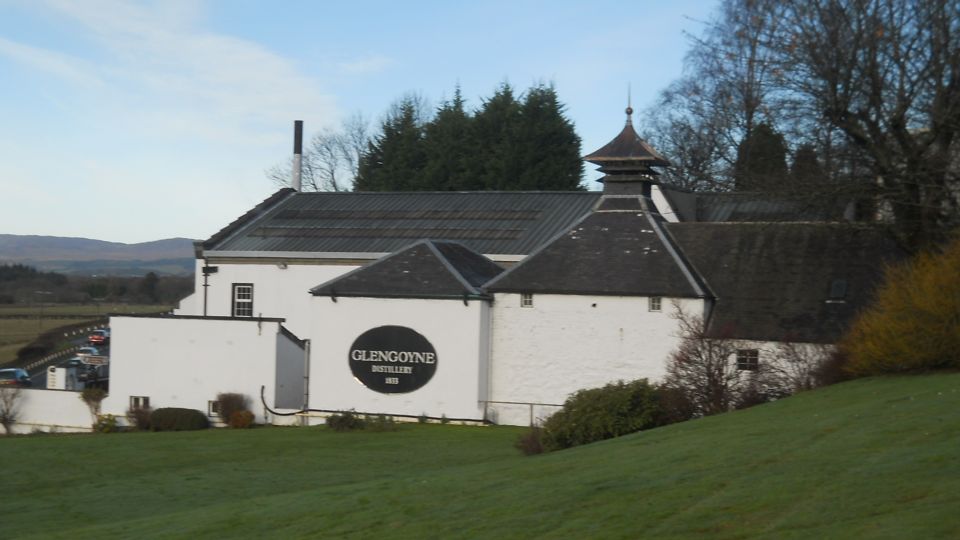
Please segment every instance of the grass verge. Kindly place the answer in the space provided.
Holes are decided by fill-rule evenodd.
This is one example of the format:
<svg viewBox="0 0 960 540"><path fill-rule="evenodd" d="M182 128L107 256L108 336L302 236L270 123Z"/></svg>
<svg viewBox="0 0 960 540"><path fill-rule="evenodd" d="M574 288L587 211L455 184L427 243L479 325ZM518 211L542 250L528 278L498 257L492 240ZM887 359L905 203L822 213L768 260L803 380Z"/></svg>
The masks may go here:
<svg viewBox="0 0 960 540"><path fill-rule="evenodd" d="M957 538L960 530L960 374L865 379L795 396L775 403L532 458L521 457L511 446L520 429L405 424L396 432L334 433L323 428L272 428L181 433L18 437L0 440L0 459L12 473L0 476L0 508L5 538L237 537L458 538Z"/></svg>

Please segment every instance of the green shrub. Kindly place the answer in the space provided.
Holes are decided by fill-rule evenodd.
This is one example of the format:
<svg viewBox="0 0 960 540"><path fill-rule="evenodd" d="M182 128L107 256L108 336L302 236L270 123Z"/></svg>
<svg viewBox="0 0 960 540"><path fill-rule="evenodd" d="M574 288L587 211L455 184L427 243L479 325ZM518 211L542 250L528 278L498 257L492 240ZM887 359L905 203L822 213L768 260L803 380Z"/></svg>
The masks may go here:
<svg viewBox="0 0 960 540"><path fill-rule="evenodd" d="M115 416L110 414L103 415L99 415L93 427L94 431L100 433L113 433L119 431L117 420Z"/></svg>
<svg viewBox="0 0 960 540"><path fill-rule="evenodd" d="M180 408L158 408L152 412L150 417L151 429L154 431L178 431L199 430L209 428L209 422L206 416L200 411L192 409Z"/></svg>
<svg viewBox="0 0 960 540"><path fill-rule="evenodd" d="M661 425L663 421L656 387L643 378L627 383L621 381L599 388L580 390L567 399L562 409L547 419L543 426L543 445L545 450L551 451L589 443L618 436Z"/></svg>
<svg viewBox="0 0 960 540"><path fill-rule="evenodd" d="M220 393L216 396L219 408L219 417L224 424L229 424L233 414L237 412L250 410L250 399L245 394L237 393Z"/></svg>
<svg viewBox="0 0 960 540"><path fill-rule="evenodd" d="M152 411L151 407L131 407L126 412L126 417L133 428L140 431L148 431L152 428L150 423Z"/></svg>
<svg viewBox="0 0 960 540"><path fill-rule="evenodd" d="M340 432L362 430L367 426L365 420L357 415L352 411L346 411L341 413L329 416L326 420L326 425L335 431Z"/></svg>
<svg viewBox="0 0 960 540"><path fill-rule="evenodd" d="M230 417L228 424L230 428L241 429L250 428L253 424L254 418L255 418L253 413L247 410L242 410L238 411L234 411Z"/></svg>
<svg viewBox="0 0 960 540"><path fill-rule="evenodd" d="M941 251L921 254L905 264L889 268L873 304L860 315L840 344L841 350L850 357L847 369L855 375L868 375L960 367L960 236Z"/></svg>

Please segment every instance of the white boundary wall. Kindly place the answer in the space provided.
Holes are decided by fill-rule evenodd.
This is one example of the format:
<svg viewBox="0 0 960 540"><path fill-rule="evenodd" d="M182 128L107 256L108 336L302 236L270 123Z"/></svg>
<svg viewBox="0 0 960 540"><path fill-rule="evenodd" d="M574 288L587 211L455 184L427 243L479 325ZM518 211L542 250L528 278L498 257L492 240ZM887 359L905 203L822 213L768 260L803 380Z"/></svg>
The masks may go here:
<svg viewBox="0 0 960 540"><path fill-rule="evenodd" d="M80 392L40 389L22 388L18 402L20 413L17 424L13 426L13 433L30 433L34 431L55 432L90 432L93 420L88 407L80 398Z"/></svg>
<svg viewBox="0 0 960 540"><path fill-rule="evenodd" d="M278 340L290 340L280 331L280 322L251 319L226 319L119 317L111 317L112 338L110 394L103 404L102 412L124 417L132 396L148 396L151 408L182 407L208 412L208 401L215 400L218 393L230 392L248 395L257 422L267 422L268 416L261 403L260 388L264 385L267 404L272 408L275 401L277 366ZM288 391L302 393L302 386L291 389L279 388L280 392Z"/></svg>
<svg viewBox="0 0 960 540"><path fill-rule="evenodd" d="M676 301L686 313L703 315L704 301L697 299L661 298L661 312L649 312L648 297L596 296L533 294L533 307L521 307L521 294L496 293L492 311L492 353L489 401L525 403L518 405L490 403L487 418L499 424L526 425L530 423L530 403L534 404L534 422L538 423L558 409L544 404L561 405L571 393L581 389L599 387L611 382L644 378L656 381L664 377L667 359L679 342L677 321L673 317Z"/></svg>
<svg viewBox="0 0 960 540"><path fill-rule="evenodd" d="M315 409L336 410L354 410L371 413L440 416L463 419L482 419L483 379L487 369L487 325L485 321L489 315L488 302L472 299L466 306L461 300L354 298L339 297L335 303L328 297L315 297L313 325L309 334L311 346L310 407ZM369 389L353 377L348 361L351 344L364 332L380 326L405 326L424 336L433 346L437 355L437 367L432 379L421 388L408 393L385 394Z"/></svg>

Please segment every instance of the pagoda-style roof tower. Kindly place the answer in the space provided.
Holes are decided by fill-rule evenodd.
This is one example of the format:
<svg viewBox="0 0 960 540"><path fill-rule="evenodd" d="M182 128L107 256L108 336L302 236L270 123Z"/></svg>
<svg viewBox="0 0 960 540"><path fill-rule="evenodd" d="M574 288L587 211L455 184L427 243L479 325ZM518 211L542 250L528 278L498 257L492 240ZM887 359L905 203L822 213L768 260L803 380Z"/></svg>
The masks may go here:
<svg viewBox="0 0 960 540"><path fill-rule="evenodd" d="M628 106L626 110L627 119L623 130L612 140L603 147L582 158L599 166L599 171L606 175L598 181L605 183L604 193L626 193L634 190L624 185L614 186L610 183L629 183L643 188L643 194L649 195L651 184L656 182L656 177L660 174L651 167L669 166L670 162L663 157L636 133L632 124L633 109Z"/></svg>

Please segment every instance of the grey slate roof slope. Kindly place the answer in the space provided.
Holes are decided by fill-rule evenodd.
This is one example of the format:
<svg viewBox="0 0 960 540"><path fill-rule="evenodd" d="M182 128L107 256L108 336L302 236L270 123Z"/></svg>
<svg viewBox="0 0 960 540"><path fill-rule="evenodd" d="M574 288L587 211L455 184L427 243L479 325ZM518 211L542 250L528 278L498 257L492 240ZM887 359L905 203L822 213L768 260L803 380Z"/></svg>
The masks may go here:
<svg viewBox="0 0 960 540"><path fill-rule="evenodd" d="M403 298L487 298L479 286L503 272L502 268L483 256L458 243L440 241L422 240L394 253L311 289L311 293L316 296L392 297Z"/></svg>
<svg viewBox="0 0 960 540"><path fill-rule="evenodd" d="M785 341L819 343L835 343L858 310L864 308L881 278L886 264L903 259L906 255L883 229L864 225L816 223L670 223L667 227L697 271L703 276L717 298L707 327L710 336L767 341ZM831 298L832 290L843 293L841 298Z"/></svg>
<svg viewBox="0 0 960 540"><path fill-rule="evenodd" d="M751 192L694 192L666 184L660 184L660 190L683 222L756 222L839 221L843 219L847 201L838 201L834 197L828 201L798 194L767 194Z"/></svg>
<svg viewBox="0 0 960 540"><path fill-rule="evenodd" d="M268 256L272 252L321 253L391 253L419 239L451 240L460 242L480 253L525 255L590 211L601 194L593 192L402 192L299 193L282 190L204 243L203 248L209 252Z"/></svg>
<svg viewBox="0 0 960 540"><path fill-rule="evenodd" d="M634 197L604 197L596 211L484 287L491 292L551 293L559 294L649 296L702 297L710 295L696 275L692 275L662 229L662 217L650 209L654 205L648 198Z"/></svg>

